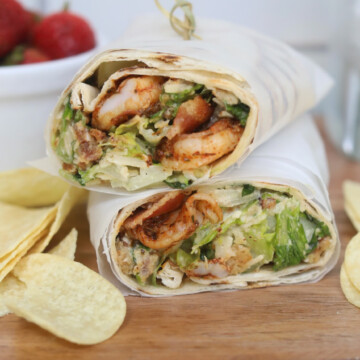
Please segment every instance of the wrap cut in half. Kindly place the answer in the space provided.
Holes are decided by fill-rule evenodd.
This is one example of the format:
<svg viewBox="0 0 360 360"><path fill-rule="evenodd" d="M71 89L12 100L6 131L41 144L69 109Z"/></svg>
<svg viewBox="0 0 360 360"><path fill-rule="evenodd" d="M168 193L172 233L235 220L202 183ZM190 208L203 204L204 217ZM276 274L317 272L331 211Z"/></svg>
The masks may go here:
<svg viewBox="0 0 360 360"><path fill-rule="evenodd" d="M89 199L88 210L91 241L95 249L100 273L119 287L126 294L140 294L146 296L167 296L228 289L245 289L257 287L318 281L334 267L339 255L339 240L326 187L328 176L325 153L319 133L309 117L302 117L283 130L267 143L260 147L240 166L235 166L205 184L194 185L186 189L166 191L162 189L152 189L126 197L92 192Z"/></svg>
<svg viewBox="0 0 360 360"><path fill-rule="evenodd" d="M63 177L76 184L100 191L120 193L151 187L161 187L184 188L192 184L197 184L222 172L238 161L242 161L252 150L301 112L314 105L328 88L328 78L315 66L285 45L234 27L233 31L243 47L224 48L221 39L214 39L208 33L202 41L163 40L160 48L156 39L161 39L161 31L155 32L145 46L138 41L120 42L117 48L106 51L93 58L77 75L62 95L50 118L47 133L48 152L52 162ZM314 72L325 80L325 87L315 84ZM214 33L213 27L204 23L203 28ZM222 55L214 56L214 52Z"/></svg>
<svg viewBox="0 0 360 360"><path fill-rule="evenodd" d="M110 252L115 271L121 282L133 290L152 295L182 294L220 289L249 288L311 280L314 275L312 270L324 268L335 251L337 238L333 225L325 218L315 204L305 199L299 191L288 186L257 182L244 184L235 181L221 184L201 186L195 189L174 191L158 194L125 207L119 212L110 235Z"/></svg>

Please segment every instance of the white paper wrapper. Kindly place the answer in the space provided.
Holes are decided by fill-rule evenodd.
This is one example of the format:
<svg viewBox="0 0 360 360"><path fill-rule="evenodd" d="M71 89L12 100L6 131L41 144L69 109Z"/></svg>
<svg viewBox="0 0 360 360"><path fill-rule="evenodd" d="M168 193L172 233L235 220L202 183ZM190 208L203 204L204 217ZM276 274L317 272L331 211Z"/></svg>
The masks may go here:
<svg viewBox="0 0 360 360"><path fill-rule="evenodd" d="M183 62L179 61L180 69L173 63L161 64L163 70L180 72L193 71L201 77L201 70L206 70L226 78L231 78L233 82L246 89L249 83L250 90L255 96L259 109L257 126L255 132L251 137L253 141L238 159L238 165L257 147L302 113L316 105L325 95L332 85L332 81L327 74L312 62L283 43L234 24L220 21L199 18L196 33L201 36L202 40L183 41L171 28L166 18L159 16L149 15L138 18L125 34L123 38L111 46L111 50L100 55L83 68L77 75L74 83L92 69L91 64L96 64L98 60L110 61L118 59L122 55L127 59L138 59L155 68L158 60L148 57L149 51L151 55L160 52L173 54L183 57ZM51 130L53 118L51 116L46 135L48 146L48 158L31 164L57 176L61 164L50 147ZM88 186L88 189L98 191L122 195L129 194L123 188L113 189L109 186L98 186ZM116 52L116 49L131 49L123 53ZM199 61L186 61L186 56ZM206 176L199 181L207 181ZM243 136L247 137L246 128Z"/></svg>
<svg viewBox="0 0 360 360"><path fill-rule="evenodd" d="M324 268L312 270L311 282L318 281L333 268L337 261L339 254L340 245L327 190L327 186L329 178L325 152L322 140L310 116L306 115L298 119L286 129L282 131L261 147L256 150L241 166L234 166L217 178L209 180L208 184L214 184L219 181L232 180L237 180L245 182L256 181L292 186L302 192L305 198L318 206L326 219L333 223L336 234L336 247L335 252ZM99 270L101 274L121 289L124 294L134 294L134 292L122 285L117 277L109 252L108 234L112 227L113 222L119 210L129 204L163 190L152 190L126 197L122 197L94 192L90 195L88 214L90 225L90 233L91 241L96 251ZM299 274L298 283L303 275Z"/></svg>

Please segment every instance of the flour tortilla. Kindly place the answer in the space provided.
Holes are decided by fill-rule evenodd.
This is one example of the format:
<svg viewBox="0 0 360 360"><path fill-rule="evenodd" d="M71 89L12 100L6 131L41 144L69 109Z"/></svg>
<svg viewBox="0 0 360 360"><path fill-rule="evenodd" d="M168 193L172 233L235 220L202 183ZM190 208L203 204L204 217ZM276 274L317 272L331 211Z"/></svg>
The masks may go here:
<svg viewBox="0 0 360 360"><path fill-rule="evenodd" d="M323 221L329 228L331 236L331 246L320 259L318 263L310 264L303 263L275 272L270 268L264 268L256 272L236 275L217 280L195 279L192 281L189 279L183 280L182 285L176 289L171 289L164 286L140 285L131 277L122 273L116 261L117 253L116 255L115 241L119 230L124 222L138 206L150 201L155 200L161 195L157 194L142 200L137 201L123 208L113 223L112 229L108 235L112 268L119 280L126 286L142 295L149 296L159 296L182 295L209 291L239 289L246 289L271 286L285 284L293 284L306 282L317 281L329 271L334 265L331 259L337 256L339 249L338 245L339 241L334 225L325 217L319 207L311 201L306 199L302 193L298 190L289 186L273 184L261 182L247 182L256 187L265 188L281 192L286 192L293 196L300 201L302 209L318 220ZM219 185L220 184L206 186L216 189ZM230 184L237 184L233 180ZM201 189L201 185L197 188Z"/></svg>

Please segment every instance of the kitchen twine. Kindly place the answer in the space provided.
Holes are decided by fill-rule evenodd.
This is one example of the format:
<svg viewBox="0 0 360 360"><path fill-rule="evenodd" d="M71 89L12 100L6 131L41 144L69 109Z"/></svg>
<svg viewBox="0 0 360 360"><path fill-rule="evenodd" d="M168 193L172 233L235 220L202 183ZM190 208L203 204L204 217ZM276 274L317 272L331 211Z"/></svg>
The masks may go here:
<svg viewBox="0 0 360 360"><path fill-rule="evenodd" d="M201 40L201 37L200 37L194 33L196 26L195 18L192 10L192 6L191 2L184 0L175 0L175 4L172 8L170 12L169 12L161 5L159 0L154 0L156 5L161 12L168 18L173 29L185 40L189 40L193 37ZM174 15L175 11L180 7L183 11L185 16L183 21L182 21Z"/></svg>

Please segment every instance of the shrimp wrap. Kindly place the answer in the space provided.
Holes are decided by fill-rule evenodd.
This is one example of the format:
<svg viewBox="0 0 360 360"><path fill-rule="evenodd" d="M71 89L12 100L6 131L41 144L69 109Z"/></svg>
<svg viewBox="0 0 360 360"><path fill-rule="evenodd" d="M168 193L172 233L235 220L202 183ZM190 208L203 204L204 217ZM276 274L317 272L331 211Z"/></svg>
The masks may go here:
<svg viewBox="0 0 360 360"><path fill-rule="evenodd" d="M243 165L232 170L217 180L180 190L164 191L154 191L148 196L138 195L126 200L97 193L92 193L89 209L92 241L98 253L99 270L116 283L124 285L133 292L149 296L161 296L185 294L216 290L239 289L314 281L318 281L335 265L339 252L339 241L324 182L327 175L321 141L313 125L306 121L275 137L276 144L272 150L272 156L267 156L271 142L253 153ZM294 133L307 134L311 143L315 143L320 150L312 149L304 139L291 140ZM303 159L290 161L300 147ZM288 159L281 154L284 144L288 146ZM319 167L309 171L320 161Z"/></svg>
<svg viewBox="0 0 360 360"><path fill-rule="evenodd" d="M95 57L79 72L60 98L50 119L47 133L48 149L51 160L62 176L75 184L102 191L118 193L153 187L168 187L182 189L210 178L222 172L237 162L241 162L252 150L300 113L315 104L328 88L328 78L315 66L285 45L229 24L203 22L199 28L205 33L201 41L193 40L186 42L176 38L162 38L162 32L155 29L137 39L135 34L120 42L116 48L104 52ZM228 40L216 36L223 27L230 27L232 48L228 46ZM149 29L154 29L149 22Z"/></svg>

